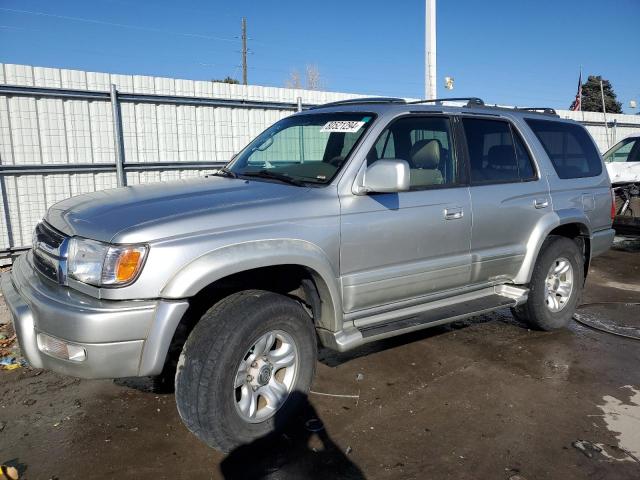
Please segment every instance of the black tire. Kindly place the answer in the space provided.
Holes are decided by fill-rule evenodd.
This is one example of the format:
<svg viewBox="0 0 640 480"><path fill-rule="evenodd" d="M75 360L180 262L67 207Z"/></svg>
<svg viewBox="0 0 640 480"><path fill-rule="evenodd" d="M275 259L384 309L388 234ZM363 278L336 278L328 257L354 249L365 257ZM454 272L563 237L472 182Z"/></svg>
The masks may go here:
<svg viewBox="0 0 640 480"><path fill-rule="evenodd" d="M283 295L259 290L249 290L233 294L220 301L206 312L190 334L183 348L176 374L176 401L179 413L187 428L208 445L224 452L283 428L299 406L299 400L308 393L315 371L317 352L316 335L312 320L299 303ZM275 415L259 423L251 423L242 418L236 407L233 386L238 366L257 338L272 330L282 330L292 337L296 344L299 358L296 377L292 390L302 394L290 395Z"/></svg>
<svg viewBox="0 0 640 480"><path fill-rule="evenodd" d="M581 297L584 281L584 256L578 244L574 241L566 237L550 236L543 244L534 268L529 286L528 301L524 304L511 310L515 318L526 323L534 329L549 331L566 327L573 315ZM548 274L553 262L560 258L566 258L570 263L573 270L573 289L563 308L558 312L552 312L547 306L545 296L545 285Z"/></svg>

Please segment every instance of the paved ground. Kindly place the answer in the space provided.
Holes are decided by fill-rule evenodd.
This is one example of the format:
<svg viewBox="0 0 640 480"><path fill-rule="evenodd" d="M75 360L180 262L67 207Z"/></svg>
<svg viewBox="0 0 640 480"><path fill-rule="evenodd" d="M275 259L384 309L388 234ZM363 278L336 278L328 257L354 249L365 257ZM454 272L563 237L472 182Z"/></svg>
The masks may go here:
<svg viewBox="0 0 640 480"><path fill-rule="evenodd" d="M572 324L568 330L551 333L530 331L515 323L507 310L447 327L437 328L379 343L346 355L323 354L313 392L358 396L350 398L311 394L308 408L286 435L247 446L226 457L200 444L180 423L172 395L156 395L109 381L82 381L26 368L0 372L0 462L17 464L26 479L123 479L295 478L537 479L640 479L640 343ZM630 240L594 262L584 302L640 302L640 240ZM304 421L319 417L326 427L318 435L304 430Z"/></svg>

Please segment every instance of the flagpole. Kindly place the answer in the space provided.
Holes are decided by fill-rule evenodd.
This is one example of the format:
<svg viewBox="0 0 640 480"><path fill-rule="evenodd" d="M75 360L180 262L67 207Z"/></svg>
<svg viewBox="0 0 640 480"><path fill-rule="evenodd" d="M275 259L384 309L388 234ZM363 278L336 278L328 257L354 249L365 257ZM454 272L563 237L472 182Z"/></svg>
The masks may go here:
<svg viewBox="0 0 640 480"><path fill-rule="evenodd" d="M580 76L579 74L580 84L579 88L580 92L580 109L582 117L582 121L584 122L584 112L582 108L582 100L583 100L581 83L582 81L582 66L580 66Z"/></svg>
<svg viewBox="0 0 640 480"><path fill-rule="evenodd" d="M610 146L609 138L608 125L606 113L606 109L605 100L603 89L603 84L602 77L600 77L600 87L602 103L603 114L604 120L604 124L606 136L607 144L607 148L611 147Z"/></svg>

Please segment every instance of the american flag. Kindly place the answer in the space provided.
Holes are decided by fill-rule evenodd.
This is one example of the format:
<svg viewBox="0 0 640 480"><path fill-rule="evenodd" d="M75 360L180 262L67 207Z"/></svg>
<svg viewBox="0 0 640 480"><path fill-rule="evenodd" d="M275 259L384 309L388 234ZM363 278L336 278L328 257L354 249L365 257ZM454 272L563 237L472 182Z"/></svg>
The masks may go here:
<svg viewBox="0 0 640 480"><path fill-rule="evenodd" d="M582 86L582 74L580 71L578 86L578 90L575 99L572 103L570 107L570 110L575 111L581 111Z"/></svg>

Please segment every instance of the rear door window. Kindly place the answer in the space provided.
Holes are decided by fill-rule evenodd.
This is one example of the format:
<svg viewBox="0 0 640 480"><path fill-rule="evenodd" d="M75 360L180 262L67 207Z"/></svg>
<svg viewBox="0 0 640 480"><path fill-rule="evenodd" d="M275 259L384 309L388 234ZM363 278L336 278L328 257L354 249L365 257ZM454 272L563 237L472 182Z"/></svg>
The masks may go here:
<svg viewBox="0 0 640 480"><path fill-rule="evenodd" d="M502 120L471 118L462 118L470 164L471 182L477 184L520 182L535 178L535 171L528 151L519 135L513 130L508 122Z"/></svg>
<svg viewBox="0 0 640 480"><path fill-rule="evenodd" d="M592 177L600 175L602 171L602 163L598 152L593 142L584 128L577 124L546 120L528 119L526 121L543 146L553 165L556 172L561 179Z"/></svg>
<svg viewBox="0 0 640 480"><path fill-rule="evenodd" d="M536 178L536 174L533 166L533 162L529 153L521 137L516 131L512 131L515 142L516 152L519 174L522 180L531 180Z"/></svg>

